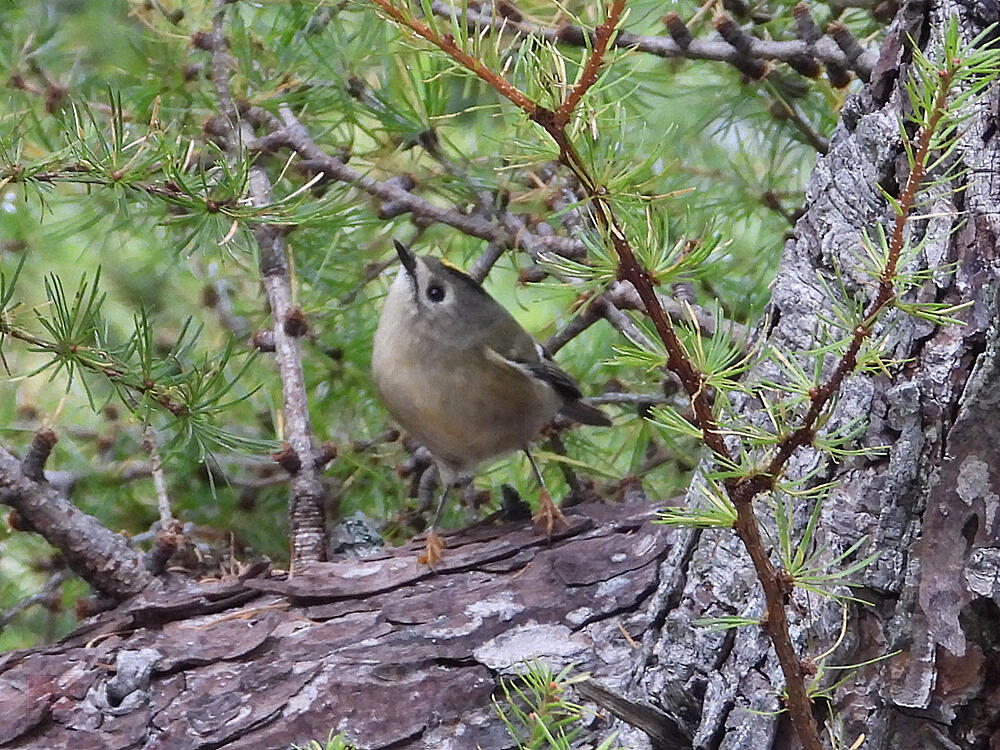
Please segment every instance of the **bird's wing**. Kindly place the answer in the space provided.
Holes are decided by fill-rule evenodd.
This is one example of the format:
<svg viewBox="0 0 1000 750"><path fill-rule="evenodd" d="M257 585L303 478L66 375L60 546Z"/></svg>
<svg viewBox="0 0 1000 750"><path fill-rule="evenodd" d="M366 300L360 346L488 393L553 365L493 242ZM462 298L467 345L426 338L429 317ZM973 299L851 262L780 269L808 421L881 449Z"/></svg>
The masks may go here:
<svg viewBox="0 0 1000 750"><path fill-rule="evenodd" d="M577 400L583 395L578 385L573 378L552 361L548 359L543 359L537 362L525 363L525 367L535 378L544 382L551 387L564 399L568 401Z"/></svg>
<svg viewBox="0 0 1000 750"><path fill-rule="evenodd" d="M510 367L515 367L529 376L548 385L560 396L563 402L559 410L565 417L583 424L598 426L612 426L612 421L604 412L597 408L581 401L582 393L574 379L549 359L544 358L536 362L517 361L499 354L491 349L487 349L487 356Z"/></svg>
<svg viewBox="0 0 1000 750"><path fill-rule="evenodd" d="M492 323L483 335L483 344L487 347L506 359L519 363L533 363L541 361L545 354L533 337L524 330L517 321L500 306L496 306L503 313L492 316Z"/></svg>
<svg viewBox="0 0 1000 750"><path fill-rule="evenodd" d="M519 357L513 352L499 352L487 346L486 353L488 358L519 370L534 379L542 382L552 388L559 396L568 401L579 399L583 394L574 379L551 360L543 357L541 353L532 349L531 354L538 358L526 359Z"/></svg>

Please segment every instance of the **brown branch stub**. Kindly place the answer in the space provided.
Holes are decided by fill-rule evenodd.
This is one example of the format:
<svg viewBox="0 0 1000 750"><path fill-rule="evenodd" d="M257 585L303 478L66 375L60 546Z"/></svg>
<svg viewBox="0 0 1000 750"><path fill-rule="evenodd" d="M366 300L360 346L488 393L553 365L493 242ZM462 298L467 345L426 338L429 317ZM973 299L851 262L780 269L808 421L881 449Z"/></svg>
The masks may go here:
<svg viewBox="0 0 1000 750"><path fill-rule="evenodd" d="M11 508L6 515L4 519L9 529L15 531L31 531L30 527L25 524L16 510Z"/></svg>
<svg viewBox="0 0 1000 750"><path fill-rule="evenodd" d="M850 63L852 63L866 52L861 46L856 38L845 25L839 22L834 22L829 25L828 30L833 39L844 53Z"/></svg>
<svg viewBox="0 0 1000 750"><path fill-rule="evenodd" d="M693 37L690 31L680 16L680 15L672 11L666 14L662 20L669 34L676 44L682 49L687 49L693 41Z"/></svg>
<svg viewBox="0 0 1000 750"><path fill-rule="evenodd" d="M99 591L117 601L139 593L154 580L144 566L140 557L121 536L110 531L94 518L74 507L46 482L34 479L26 474L21 463L0 446L0 502L9 506L16 512L20 523L26 529L39 534L62 553L70 568Z"/></svg>
<svg viewBox="0 0 1000 750"><path fill-rule="evenodd" d="M295 338L304 336L308 331L308 325L304 314L301 308L297 306L289 309L286 313L284 320L284 330L287 336Z"/></svg>
<svg viewBox="0 0 1000 750"><path fill-rule="evenodd" d="M730 17L726 14L720 13L713 20L713 25L719 35L737 50L744 55L750 55L753 44L753 37L747 33Z"/></svg>
<svg viewBox="0 0 1000 750"><path fill-rule="evenodd" d="M145 557L145 563L148 570L154 575L158 575L164 572L170 559L178 550L184 542L183 526L179 521L171 520L168 524L157 531L153 543L152 547Z"/></svg>
<svg viewBox="0 0 1000 750"><path fill-rule="evenodd" d="M59 439L56 433L51 428L41 428L36 432L28 449L22 461L21 467L24 475L33 481L38 482L45 482L44 467L54 447Z"/></svg>
<svg viewBox="0 0 1000 750"><path fill-rule="evenodd" d="M320 444L319 449L314 456L314 465L318 471L322 469L327 465L338 457L338 449L336 445L328 440Z"/></svg>
<svg viewBox="0 0 1000 750"><path fill-rule="evenodd" d="M293 476L297 474L302 466L302 461L287 441L283 445L282 450L272 455L273 460L281 466L288 473Z"/></svg>
<svg viewBox="0 0 1000 750"><path fill-rule="evenodd" d="M273 331L260 329L254 332L251 338L251 345L257 350L263 352L274 352L275 350Z"/></svg>
<svg viewBox="0 0 1000 750"><path fill-rule="evenodd" d="M828 79L833 86L837 88L845 88L850 84L851 78L850 74L847 68L837 63L827 61L825 64Z"/></svg>
<svg viewBox="0 0 1000 750"><path fill-rule="evenodd" d="M191 44L194 48L210 52L215 48L215 44L211 31L201 30L197 30L191 36Z"/></svg>
<svg viewBox="0 0 1000 750"><path fill-rule="evenodd" d="M811 45L816 43L822 36L822 32L814 20L807 4L802 1L791 8L796 27L796 32L799 38Z"/></svg>
<svg viewBox="0 0 1000 750"><path fill-rule="evenodd" d="M806 54L792 56L787 62L792 69L805 77L814 79L820 76L822 69L818 62L813 56Z"/></svg>

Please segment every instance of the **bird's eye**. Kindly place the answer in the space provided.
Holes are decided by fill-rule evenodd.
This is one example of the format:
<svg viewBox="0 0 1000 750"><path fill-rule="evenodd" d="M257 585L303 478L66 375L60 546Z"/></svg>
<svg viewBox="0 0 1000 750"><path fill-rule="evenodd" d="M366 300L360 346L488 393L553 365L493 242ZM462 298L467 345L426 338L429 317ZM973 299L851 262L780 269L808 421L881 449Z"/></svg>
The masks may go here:
<svg viewBox="0 0 1000 750"><path fill-rule="evenodd" d="M437 283L433 283L427 288L426 295L429 300L433 302L441 302L445 297L445 291L444 287Z"/></svg>

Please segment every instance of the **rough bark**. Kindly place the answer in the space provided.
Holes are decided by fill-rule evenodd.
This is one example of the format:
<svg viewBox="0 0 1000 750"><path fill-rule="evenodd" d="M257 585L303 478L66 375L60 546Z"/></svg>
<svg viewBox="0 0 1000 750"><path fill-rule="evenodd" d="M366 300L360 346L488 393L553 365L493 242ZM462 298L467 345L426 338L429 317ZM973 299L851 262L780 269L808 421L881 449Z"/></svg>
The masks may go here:
<svg viewBox="0 0 1000 750"><path fill-rule="evenodd" d="M919 299L973 303L960 326L938 328L898 313L889 319L887 351L902 363L887 377L854 376L844 385L833 421L842 423L862 413L871 416L865 443L891 446L885 458L822 467L818 479L837 479L841 484L824 508L820 543L833 557L864 537L868 538L856 559L879 553L862 577L864 588L855 593L872 605L849 604L847 632L827 664L856 664L898 651L895 656L864 667L837 692L833 707L845 747L865 733L865 748L987 748L1000 744L1000 591L997 512L1000 499L1000 392L998 388L997 304L998 140L996 136L997 89L994 85L984 101L971 108L957 158L971 170L962 182L927 191L929 203L910 227L913 242L931 238L914 265L940 270L918 292ZM897 191L908 173L897 124L909 105L901 87L910 63L909 37L933 59L945 21L956 16L966 42L998 19L995 3L913 2L905 4L889 33L869 84L846 105L827 156L820 158L807 188L807 209L786 246L769 311L768 342L789 353L817 346L823 320L832 318L828 291L842 280L850 293L864 297L873 286L862 266L861 231L888 224L893 214L876 186ZM763 606L745 554L729 532L690 533L665 562L630 694L649 697L668 714L693 702L700 707L694 745L700 748L797 747L786 718L761 712L779 711L782 680L769 644L758 628L721 633L693 627L695 619L730 614L759 616ZM843 620L840 605L797 593L793 600L794 634L801 654L819 656L837 642ZM822 465L814 452L799 451L789 473L803 475ZM636 748L651 746L639 732L626 733ZM834 671L820 678L826 686L846 676ZM763 367L755 376L779 376Z"/></svg>
<svg viewBox="0 0 1000 750"><path fill-rule="evenodd" d="M581 505L570 514L571 526L549 544L523 523L473 528L451 537L445 561L434 574L416 562L418 544L366 559L310 565L290 578L257 569L231 580L177 583L150 597L139 596L92 619L60 643L0 657L0 746L7 748L141 749L283 749L342 730L360 748L506 748L514 745L490 704L497 680L536 656L559 666L572 661L608 688L621 690L633 648L623 631L640 634L646 627L643 614L672 538L650 522L653 513L649 505ZM651 731L671 732L671 725L653 711L646 711ZM589 728L594 737L609 733L606 714Z"/></svg>
<svg viewBox="0 0 1000 750"><path fill-rule="evenodd" d="M626 726L621 741L631 747L784 748L798 744L779 709L782 680L768 640L754 627L722 633L694 626L698 618L732 614L760 615L759 588L742 547L730 532L669 532L649 525L649 510L635 507L594 506L549 548L524 528L478 528L453 541L445 566L434 576L416 565L412 548L360 562L313 564L289 580L261 573L238 580L176 585L97 617L61 643L0 658L0 746L22 748L280 748L342 729L363 748L504 748L512 744L489 706L498 676L526 657L541 655L558 665L574 661L607 688L653 704L641 708L594 688L587 694L639 722L659 740ZM931 237L915 263L940 270L919 292L920 298L973 303L962 326L936 328L899 314L889 320L887 349L903 364L884 377L852 376L841 393L834 422L870 414L866 443L891 446L885 458L823 467L821 476L842 482L823 513L821 544L832 558L865 536L859 557L880 553L863 574L862 604L850 603L846 631L827 664L851 664L899 652L862 668L835 693L833 708L847 746L863 733L867 748L983 748L1000 746L1000 599L998 506L1000 502L1000 349L997 328L998 258L998 94L995 88L971 112L957 157L970 169L961 185L943 186L911 229L914 240ZM806 210L785 249L764 336L789 353L812 347L829 311L828 290L842 280L851 293L864 296L871 282L859 265L861 232L892 217L878 184L892 192L907 176L897 123L907 104L900 87L909 66L908 37L933 56L936 28L955 15L967 40L998 19L995 3L944 0L904 4L864 90L848 102L831 144L809 182ZM842 619L839 605L795 594L792 613L799 652L818 656L839 641ZM800 450L789 471L803 475L819 465L817 456ZM607 732L604 718L592 726L592 741ZM618 625L642 642L634 651ZM844 675L834 671L821 677L827 685Z"/></svg>

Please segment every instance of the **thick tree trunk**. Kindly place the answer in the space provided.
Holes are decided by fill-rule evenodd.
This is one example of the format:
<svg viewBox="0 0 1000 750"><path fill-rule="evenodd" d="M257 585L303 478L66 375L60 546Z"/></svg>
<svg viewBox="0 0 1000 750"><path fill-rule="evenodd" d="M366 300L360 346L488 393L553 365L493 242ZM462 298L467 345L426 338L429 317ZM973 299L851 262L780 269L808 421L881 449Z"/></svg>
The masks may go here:
<svg viewBox="0 0 1000 750"><path fill-rule="evenodd" d="M648 505L597 505L574 508L570 527L549 544L525 523L473 528L451 537L445 560L434 574L416 562L418 544L362 560L314 564L290 579L253 571L232 580L178 584L147 598L136 597L92 620L60 643L0 657L0 746L41 750L186 749L281 750L341 731L360 748L505 748L515 746L491 704L497 676L522 668L525 659L541 658L558 665L572 662L608 687L623 690L634 645L628 633L639 634L671 536L650 523L654 513ZM609 733L607 720L595 720L590 728L595 736Z"/></svg>
<svg viewBox="0 0 1000 750"><path fill-rule="evenodd" d="M855 376L843 388L834 422L869 415L865 444L890 446L884 460L856 460L822 468L818 478L841 482L824 508L821 541L829 560L865 536L864 546L851 561L878 553L877 559L856 577L865 586L854 593L872 606L848 602L846 631L825 665L852 665L895 654L859 669L836 693L832 709L845 748L864 733L867 748L994 748L1000 746L1000 525L1000 371L997 320L1000 137L996 137L997 85L969 111L957 157L968 170L962 183L934 188L910 227L913 244L927 240L913 266L939 269L920 291L920 298L973 305L961 315L966 325L938 328L898 313L887 328L886 352L901 363L889 377ZM842 282L850 293L864 296L874 287L862 264L861 233L889 223L892 213L878 186L894 193L908 173L897 124L909 107L902 85L909 67L908 36L933 60L940 52L940 32L956 16L966 43L998 19L996 2L908 2L892 26L870 84L846 104L828 156L820 159L808 186L807 209L787 244L769 312L768 342L789 353L817 346L824 319L833 319L827 291ZM781 675L766 637L755 627L724 633L694 627L695 619L730 614L759 616L763 607L747 556L731 533L690 533L663 564L653 623L645 638L630 694L646 696L670 714L679 695L701 707L694 745L709 748L796 747L786 718L765 713L780 710ZM842 631L842 606L796 593L799 652L817 658L837 643ZM800 476L820 466L815 455L800 450L790 471ZM838 670L819 675L819 684L830 685L851 673ZM638 748L649 746L637 731L628 733ZM817 715L826 719L830 709L820 706Z"/></svg>
<svg viewBox="0 0 1000 750"><path fill-rule="evenodd" d="M362 748L504 748L513 744L490 705L497 677L534 655L559 665L574 662L604 687L633 698L633 704L590 684L582 692L646 729L625 728L620 743L634 747L766 748L798 745L780 709L781 677L769 643L757 627L721 632L695 626L697 618L761 613L759 589L747 557L731 532L668 532L651 524L648 507L591 505L550 548L523 526L473 529L453 539L444 568L432 575L416 563L412 547L360 562L313 564L291 580L255 572L230 581L167 585L154 599L138 597L96 618L59 644L0 657L0 746L16 748L280 748L342 730ZM879 553L863 573L858 597L872 604L848 603L845 630L839 603L794 595L794 635L799 649L823 666L856 664L892 654L857 670L818 711L825 721L831 709L846 746L865 733L868 748L994 748L1000 746L1000 543L1000 371L997 313L1000 177L996 114L1000 99L995 86L970 112L957 156L968 170L961 185L942 186L911 228L913 243L928 237L916 264L939 269L919 293L926 299L971 303L962 326L935 328L900 314L891 319L886 348L901 364L888 376L850 378L840 396L835 422L870 415L866 444L891 446L885 458L823 467L820 475L841 482L822 514L821 543L829 560L864 537L860 558ZM831 310L826 291L842 281L852 294L865 295L871 281L861 267L861 233L889 220L890 210L878 187L894 192L907 176L898 123L908 104L901 87L909 65L908 37L934 57L944 22L955 16L967 41L998 19L996 2L907 2L890 31L870 84L846 105L828 155L820 160L809 184L807 210L788 242L771 305L766 340L788 353L813 347ZM789 470L801 475L818 467L817 457L801 450ZM830 685L847 673L819 670L819 684ZM608 720L595 719L589 737L606 735Z"/></svg>

